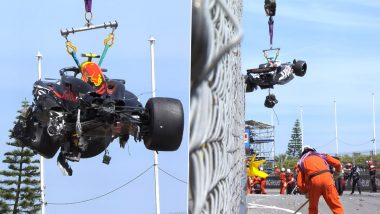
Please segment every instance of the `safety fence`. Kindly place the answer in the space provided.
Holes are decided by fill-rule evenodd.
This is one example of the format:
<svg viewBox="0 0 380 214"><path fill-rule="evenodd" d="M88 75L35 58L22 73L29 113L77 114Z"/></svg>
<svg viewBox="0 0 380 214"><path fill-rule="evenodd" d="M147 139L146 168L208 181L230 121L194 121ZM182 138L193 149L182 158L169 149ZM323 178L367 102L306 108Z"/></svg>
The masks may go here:
<svg viewBox="0 0 380 214"><path fill-rule="evenodd" d="M189 159L190 170L189 197L189 213L240 213L242 200L245 196L243 188L245 176L243 135L244 129L245 92L244 79L241 73L240 40L241 36L240 25L240 19L242 15L242 0L194 0L192 18L192 58L191 81L191 97Z"/></svg>
<svg viewBox="0 0 380 214"><path fill-rule="evenodd" d="M266 183L265 188L271 189L275 189L280 188L280 181L279 176L268 176L266 180ZM371 187L370 186L370 178L369 174L366 173L361 175L361 181L362 190L367 190L369 191ZM380 190L380 176L378 173L376 176L376 181L377 189ZM352 183L348 182L346 184L346 190L351 190L351 184Z"/></svg>

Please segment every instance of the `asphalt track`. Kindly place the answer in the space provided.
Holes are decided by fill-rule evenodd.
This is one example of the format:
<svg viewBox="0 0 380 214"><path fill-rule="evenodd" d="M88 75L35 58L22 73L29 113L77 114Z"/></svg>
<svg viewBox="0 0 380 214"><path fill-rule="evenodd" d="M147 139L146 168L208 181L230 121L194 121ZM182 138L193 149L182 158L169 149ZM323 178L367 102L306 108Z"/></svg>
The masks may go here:
<svg viewBox="0 0 380 214"><path fill-rule="evenodd" d="M247 195L246 200L247 202L248 214L279 214L292 213L300 207L307 199L302 195L280 195L278 189L266 189L268 194L264 195L255 194ZM380 213L380 192L376 193L362 192L361 196L357 191L352 195L350 195L350 191L345 191L340 198L344 208L346 214L371 214ZM332 213L322 196L319 201L319 214L328 214ZM308 203L297 213L301 213L305 214L308 213Z"/></svg>

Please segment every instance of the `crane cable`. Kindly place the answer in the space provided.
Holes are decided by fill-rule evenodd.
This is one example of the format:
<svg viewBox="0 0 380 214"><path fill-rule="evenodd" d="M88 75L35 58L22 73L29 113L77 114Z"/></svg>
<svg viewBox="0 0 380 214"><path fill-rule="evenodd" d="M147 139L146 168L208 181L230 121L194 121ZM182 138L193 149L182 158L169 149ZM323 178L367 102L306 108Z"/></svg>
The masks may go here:
<svg viewBox="0 0 380 214"><path fill-rule="evenodd" d="M122 185L108 192L101 195L84 200L71 202L57 203L45 203L48 205L67 205L78 204L87 202L101 198L110 194L124 187L132 182L136 180L150 170L154 165L151 165L151 166L138 175L134 178L130 180Z"/></svg>
<svg viewBox="0 0 380 214"><path fill-rule="evenodd" d="M92 11L92 0L84 0L85 6L85 19L87 22L85 25L88 27L92 25L91 21L93 16Z"/></svg>
<svg viewBox="0 0 380 214"><path fill-rule="evenodd" d="M153 168L154 165L152 165L132 179L128 181L122 185L106 193L99 195L98 196L83 200L70 202L54 202L50 203L48 202L45 204L50 205L70 205L84 203L98 199L106 196L126 186L139 178L149 171L149 170ZM176 180L185 184L187 184L187 181L185 181L160 168L158 169L160 170L172 178Z"/></svg>
<svg viewBox="0 0 380 214"><path fill-rule="evenodd" d="M273 27L274 21L272 17L273 16L270 16L268 22L269 27L270 43L270 49L272 49L273 45L272 46L273 42Z"/></svg>
<svg viewBox="0 0 380 214"><path fill-rule="evenodd" d="M273 27L274 23L273 16L275 16L276 10L276 0L265 0L264 7L265 11L267 16L269 16L268 24L269 26L270 44L270 49L272 49L273 39Z"/></svg>

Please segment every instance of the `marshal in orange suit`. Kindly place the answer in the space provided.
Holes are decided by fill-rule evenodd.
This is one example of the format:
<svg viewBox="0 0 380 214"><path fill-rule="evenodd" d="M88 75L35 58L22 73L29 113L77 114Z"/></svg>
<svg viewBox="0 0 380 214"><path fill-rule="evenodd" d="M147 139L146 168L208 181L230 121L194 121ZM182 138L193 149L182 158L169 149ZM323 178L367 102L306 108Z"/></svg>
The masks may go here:
<svg viewBox="0 0 380 214"><path fill-rule="evenodd" d="M301 192L305 193L309 198L309 214L318 214L318 202L321 195L334 214L343 214L344 210L335 187L334 181L329 170L329 164L335 168L334 177L339 175L341 171L341 165L340 161L326 154L317 153L315 149L309 146L305 146L302 153L301 158L298 163L299 173L297 177L297 185Z"/></svg>

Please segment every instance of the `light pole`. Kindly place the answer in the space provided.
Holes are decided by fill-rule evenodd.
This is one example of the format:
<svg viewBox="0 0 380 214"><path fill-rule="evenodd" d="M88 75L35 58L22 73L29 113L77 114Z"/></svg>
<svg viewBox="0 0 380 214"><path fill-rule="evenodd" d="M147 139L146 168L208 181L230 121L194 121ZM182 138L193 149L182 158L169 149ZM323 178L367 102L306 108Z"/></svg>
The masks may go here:
<svg viewBox="0 0 380 214"><path fill-rule="evenodd" d="M41 214L45 214L45 191L44 174L44 159L41 155L40 158L40 181L41 199ZM37 69L38 71L38 80L41 80L42 78L42 54L38 51L37 55L36 55L38 63Z"/></svg>
<svg viewBox="0 0 380 214"><path fill-rule="evenodd" d="M301 149L303 149L304 145L304 138L303 123L303 107L301 104L300 109L300 116L301 122L300 120L301 124L301 142L302 146Z"/></svg>
<svg viewBox="0 0 380 214"><path fill-rule="evenodd" d="M156 208L156 214L160 214L160 207L159 188L158 168L158 155L157 151L154 151L154 166L155 184L155 188ZM148 41L150 42L150 46L151 66L151 77L152 93L152 97L155 97L156 95L155 90L156 92L155 77L155 69L154 52L155 38L152 36L151 36Z"/></svg>
<svg viewBox="0 0 380 214"><path fill-rule="evenodd" d="M274 170L275 166L275 153L276 155L275 151L276 153L275 146L275 133L274 118L274 111L272 111L271 114L271 125L272 127L273 141L272 145L273 157L272 167Z"/></svg>
<svg viewBox="0 0 380 214"><path fill-rule="evenodd" d="M376 142L376 129L375 114L375 95L376 94L372 93L372 102L373 106L372 104L373 116L373 141L374 151L374 155L378 154L377 153Z"/></svg>
<svg viewBox="0 0 380 214"><path fill-rule="evenodd" d="M339 152L338 141L338 132L337 119L337 115L336 104L336 100L334 97L334 109L335 125L335 130L336 134L335 138L336 142L336 155L339 156Z"/></svg>

